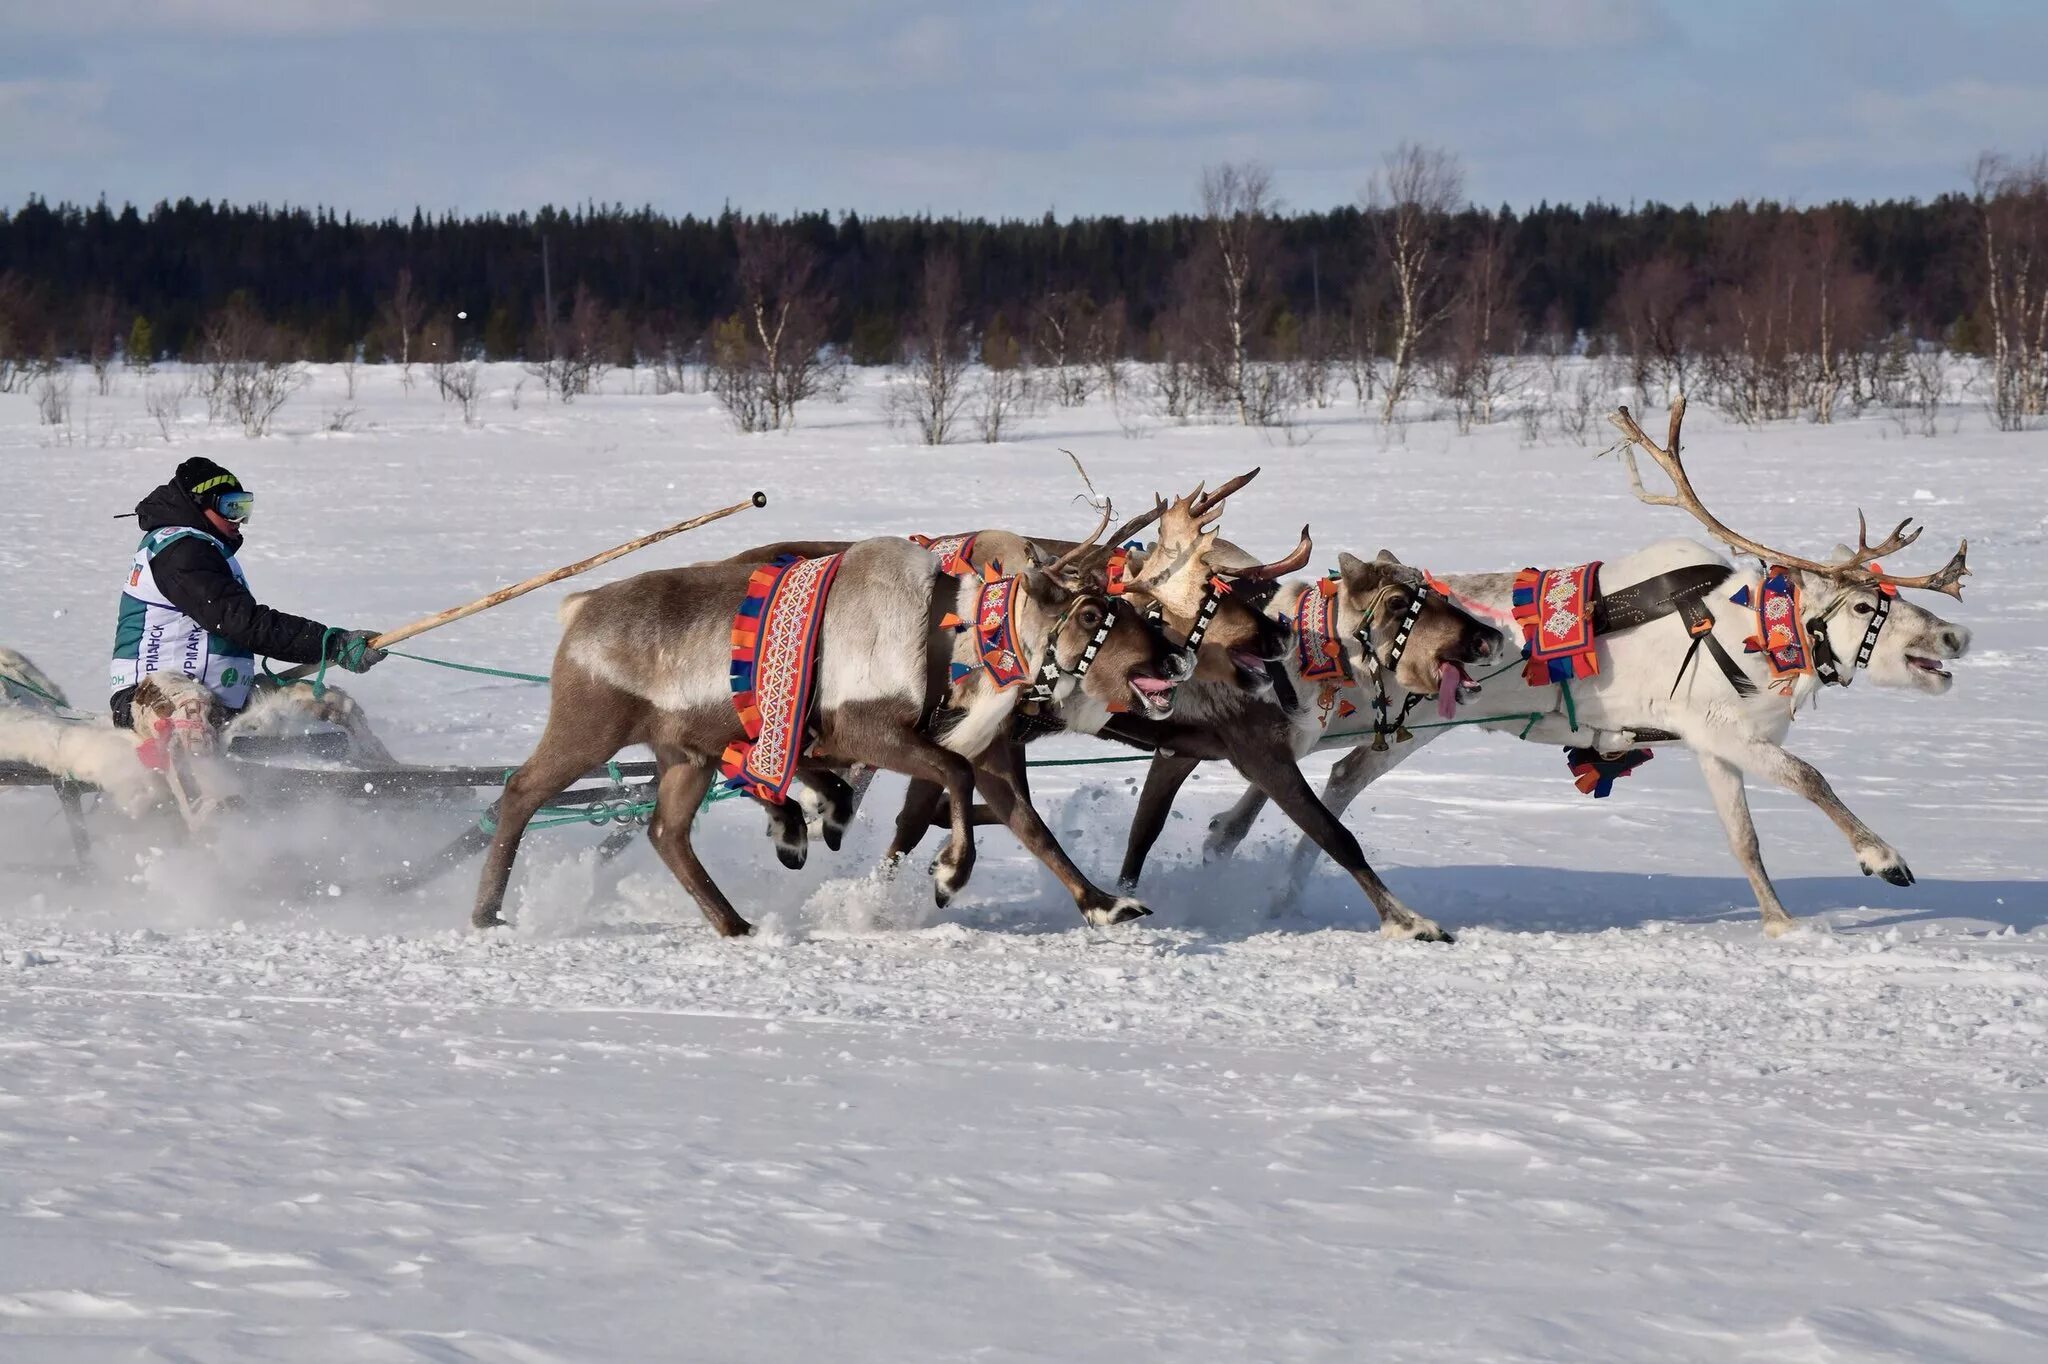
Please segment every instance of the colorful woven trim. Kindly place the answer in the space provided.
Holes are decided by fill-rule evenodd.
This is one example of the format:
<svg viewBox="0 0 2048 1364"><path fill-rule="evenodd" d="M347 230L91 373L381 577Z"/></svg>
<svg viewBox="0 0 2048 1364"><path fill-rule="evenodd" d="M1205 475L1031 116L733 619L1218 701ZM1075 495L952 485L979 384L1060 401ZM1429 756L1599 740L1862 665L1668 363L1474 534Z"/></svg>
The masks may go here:
<svg viewBox="0 0 2048 1364"><path fill-rule="evenodd" d="M1306 681L1326 681L1344 678L1343 643L1337 636L1336 581L1326 578L1317 581L1313 590L1305 589L1298 596L1295 608L1297 665L1301 678Z"/></svg>
<svg viewBox="0 0 2048 1364"><path fill-rule="evenodd" d="M778 805L785 799L806 743L816 675L817 643L825 602L843 555L808 560L788 555L754 569L731 631L732 652L729 679L735 709L747 738L726 747L720 769L729 787Z"/></svg>
<svg viewBox="0 0 2048 1364"><path fill-rule="evenodd" d="M973 627L978 664L954 663L951 668L951 681L957 684L978 668L985 670L996 689L1009 689L1027 681L1028 670L1022 658L1015 620L1018 604L1024 595L1020 579L1013 576L990 578L983 583L978 598Z"/></svg>
<svg viewBox="0 0 2048 1364"><path fill-rule="evenodd" d="M1598 674L1591 605L1600 563L1596 561L1570 568L1549 570L1527 568L1516 576L1513 591L1513 614L1523 636L1524 677L1531 686L1541 686Z"/></svg>
<svg viewBox="0 0 2048 1364"><path fill-rule="evenodd" d="M958 576L973 573L972 556L978 533L935 538L916 534L907 537L914 543L918 544L940 559L942 571Z"/></svg>
<svg viewBox="0 0 2048 1364"><path fill-rule="evenodd" d="M1606 798L1612 793L1613 783L1652 759L1655 752L1646 746L1616 754L1603 754L1593 748L1567 747L1564 752L1578 789L1596 798Z"/></svg>
<svg viewBox="0 0 2048 1364"><path fill-rule="evenodd" d="M1755 609L1758 621L1757 633L1745 640L1745 652L1765 655L1771 687L1788 696L1799 678L1814 671L1814 656L1805 625L1801 592L1796 579L1784 566L1769 565L1754 595L1747 583L1729 598L1733 603Z"/></svg>

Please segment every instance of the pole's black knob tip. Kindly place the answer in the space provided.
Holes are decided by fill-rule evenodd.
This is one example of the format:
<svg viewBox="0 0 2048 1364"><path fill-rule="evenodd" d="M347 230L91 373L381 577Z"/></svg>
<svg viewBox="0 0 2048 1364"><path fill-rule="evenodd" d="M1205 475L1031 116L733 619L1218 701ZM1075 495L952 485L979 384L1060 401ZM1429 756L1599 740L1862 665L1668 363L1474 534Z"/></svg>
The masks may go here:
<svg viewBox="0 0 2048 1364"><path fill-rule="evenodd" d="M752 505L757 508L762 508L766 506L768 500L764 491L756 491L752 493L751 498Z"/></svg>

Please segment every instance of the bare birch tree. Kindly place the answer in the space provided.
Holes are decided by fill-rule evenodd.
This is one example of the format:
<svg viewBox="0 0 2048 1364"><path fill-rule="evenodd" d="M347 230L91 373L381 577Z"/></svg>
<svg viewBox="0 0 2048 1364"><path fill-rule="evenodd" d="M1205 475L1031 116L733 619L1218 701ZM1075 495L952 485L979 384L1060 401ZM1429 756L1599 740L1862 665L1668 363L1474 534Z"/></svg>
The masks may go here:
<svg viewBox="0 0 2048 1364"><path fill-rule="evenodd" d="M1374 176L1366 195L1368 213L1391 292L1390 361L1381 398L1381 423L1391 423L1398 405L1411 386L1419 350L1449 307L1444 281L1449 217L1463 202L1463 176L1458 160L1449 152L1404 142L1385 157L1383 170Z"/></svg>
<svg viewBox="0 0 2048 1364"><path fill-rule="evenodd" d="M825 352L827 301L816 279L816 260L811 248L787 225L767 219L739 220L735 224L740 309L733 319L717 328L713 356L713 388L741 431L789 429L799 403L836 389L843 378L835 361Z"/></svg>
<svg viewBox="0 0 2048 1364"><path fill-rule="evenodd" d="M1101 318L1088 294L1077 290L1061 290L1048 295L1034 312L1033 347L1038 358L1045 389L1058 406L1075 407L1083 405L1097 386L1098 374L1095 366L1094 333Z"/></svg>
<svg viewBox="0 0 2048 1364"><path fill-rule="evenodd" d="M2048 412L2048 156L2020 162L1987 152L1974 167L1973 186L1981 236L1983 307L1991 352L1991 411L1999 430L2019 431Z"/></svg>
<svg viewBox="0 0 2048 1364"><path fill-rule="evenodd" d="M409 389L415 339L425 319L425 303L415 288L410 267L402 267L398 272L392 293L385 299L380 308L380 318L386 331L397 341L402 382Z"/></svg>
<svg viewBox="0 0 2048 1364"><path fill-rule="evenodd" d="M1428 365L1437 393L1451 404L1460 433L1469 432L1473 425L1493 423L1496 403L1522 384L1525 375L1518 357L1521 339L1514 328L1512 298L1516 282L1511 276L1508 250L1498 223L1490 223L1464 256L1459 282L1443 328L1443 342Z"/></svg>
<svg viewBox="0 0 2048 1364"><path fill-rule="evenodd" d="M949 442L969 396L967 378L969 349L961 320L962 306L959 259L948 249L939 249L928 254L922 272L916 302L903 334L904 372L890 394L891 417L910 426L923 444L936 446Z"/></svg>
<svg viewBox="0 0 2048 1364"><path fill-rule="evenodd" d="M1233 410L1241 424L1253 424L1262 405L1255 399L1262 386L1252 372L1251 345L1263 310L1267 275L1277 239L1271 219L1279 204L1272 194L1270 170L1256 162L1214 165L1203 170L1199 200L1207 247L1198 253L1211 297L1206 312L1214 331L1206 338L1211 378L1224 405Z"/></svg>

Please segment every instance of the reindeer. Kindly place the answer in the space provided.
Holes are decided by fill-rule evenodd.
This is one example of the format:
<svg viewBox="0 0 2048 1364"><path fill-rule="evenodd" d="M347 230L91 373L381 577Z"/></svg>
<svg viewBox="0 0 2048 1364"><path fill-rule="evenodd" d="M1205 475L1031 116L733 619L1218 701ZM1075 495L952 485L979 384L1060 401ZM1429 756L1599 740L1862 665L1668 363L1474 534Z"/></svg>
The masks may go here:
<svg viewBox="0 0 2048 1364"><path fill-rule="evenodd" d="M1258 609L1281 577L1304 566L1313 548L1306 525L1295 548L1280 560L1266 564L1218 537L1216 522L1227 499L1259 474L1256 467L1207 493L1202 486L1170 503L1155 496L1152 510L1119 526L1094 547L994 530L935 538L932 544L972 544L970 559L978 572L989 573L991 565L1081 551L1074 568L1097 590L1109 592L1113 575L1119 594L1168 636L1170 681L1195 679L1267 695L1273 687L1269 670L1293 645L1293 625ZM1023 745L1059 730L1096 734L1121 706L1107 706L1084 692L1055 707L1026 706L982 762L995 779L1007 780L1016 800L1030 802ZM927 828L950 828L951 812L944 791L928 781L911 780L884 863L895 867L917 846ZM823 800L823 834L834 850L850 814L850 784L816 787ZM803 865L805 833L801 821L785 808L769 829L785 866ZM754 561L780 553L823 554L845 547L832 542L790 542L747 551L736 558ZM1151 551L1120 547L1156 521L1160 528ZM975 824L1006 823L986 806L974 807Z"/></svg>
<svg viewBox="0 0 2048 1364"><path fill-rule="evenodd" d="M1119 886L1132 892L1179 789L1202 761L1227 760L1261 796L1273 798L1315 844L1345 868L1378 912L1385 936L1451 942L1453 935L1403 904L1373 871L1355 837L1315 795L1298 766L1334 719L1370 707L1383 740L1418 697L1467 690L1465 665L1483 661L1494 649L1494 633L1453 603L1422 574L1384 554L1370 563L1342 553L1333 580L1283 583L1268 607L1278 619L1296 620L1308 593L1311 619L1327 613L1328 627L1302 637L1279 667L1278 695L1270 699L1198 682L1183 686L1171 721L1112 716L1103 735L1155 751L1131 830Z"/></svg>
<svg viewBox="0 0 2048 1364"><path fill-rule="evenodd" d="M1681 463L1679 438L1686 401L1680 396L1671 406L1667 442L1655 445L1624 406L1612 415L1634 495L1649 505L1680 507L1702 523L1713 538L1761 561L1757 569L1734 568L1717 551L1690 539L1669 539L1600 566L1600 587L1610 601L1634 586L1686 574L1716 608L1744 585L1754 598L1767 566L1788 570L1798 582L1816 667L1782 692L1767 686L1762 655L1743 651L1753 613L1736 609L1714 610L1711 633L1692 637L1679 614L1665 614L1598 639L1599 673L1571 682L1571 710L1556 686L1531 687L1517 671L1488 687L1513 696L1491 706L1505 717L1481 726L1536 742L1585 746L1610 754L1644 745L1683 744L1695 753L1729 843L1757 898L1763 932L1775 938L1794 926L1762 862L1744 787L1745 774L1769 780L1813 802L1848 838L1863 872L1904 887L1915 879L1903 856L1847 808L1818 769L1781 747L1794 717L1826 685L1848 686L1859 668L1877 685L1939 696L1954 685L1946 664L1967 653L1971 632L1896 596L1898 589L1924 589L1960 599L1968 541L1938 570L1914 578L1885 572L1875 562L1913 544L1922 531L1904 520L1877 545L1870 545L1861 512L1857 547L1837 546L1833 559L1813 560L1778 551L1729 529L1700 502ZM1340 813L1364 788L1436 736L1433 732L1383 751L1356 749L1334 768L1323 801ZM1447 574L1443 580L1458 601L1507 626L1505 638L1520 647L1509 610L1515 573ZM1212 823L1204 857L1226 858L1246 835L1265 798L1255 787ZM1299 893L1316 856L1305 840L1294 850L1279 907ZM1669 476L1673 493L1647 491L1635 460L1640 448ZM1718 650L1740 670L1730 675L1708 662ZM1687 667L1688 653L1712 641Z"/></svg>
<svg viewBox="0 0 2048 1364"><path fill-rule="evenodd" d="M629 743L652 746L660 772L649 838L721 936L751 931L707 873L692 847L690 829L726 746L744 735L726 683L732 623L752 569L729 561L648 573L566 599L545 732L534 753L507 782L472 917L478 927L496 925L523 829L545 801ZM983 670L952 681L951 664L973 662L974 643L945 618L973 620L981 578L946 576L935 558L909 540L876 539L849 546L823 613L817 653L816 737L798 769L804 777L836 781L832 768L861 763L932 781L945 789L956 811L934 881L935 900L944 906L972 869L975 853L969 817L979 758L1002 731L1022 692L996 686ZM1056 699L1078 690L1161 717L1172 712L1172 685L1162 673L1169 653L1136 616L1072 577L1073 564L1110 523L1107 507L1089 540L1045 566L1018 566L1017 654L1038 664ZM984 781L983 793L1016 835L1065 883L1087 921L1106 926L1151 912L1138 901L1100 891L1075 868L1028 803L1013 800L1001 781Z"/></svg>
<svg viewBox="0 0 2048 1364"><path fill-rule="evenodd" d="M137 757L135 736L117 730L104 718L86 716L72 709L62 689L26 656L10 648L0 647L0 762L23 763L59 779L56 789L82 856L82 790L88 787L100 789L124 812L137 816L152 807L162 793L162 786Z"/></svg>

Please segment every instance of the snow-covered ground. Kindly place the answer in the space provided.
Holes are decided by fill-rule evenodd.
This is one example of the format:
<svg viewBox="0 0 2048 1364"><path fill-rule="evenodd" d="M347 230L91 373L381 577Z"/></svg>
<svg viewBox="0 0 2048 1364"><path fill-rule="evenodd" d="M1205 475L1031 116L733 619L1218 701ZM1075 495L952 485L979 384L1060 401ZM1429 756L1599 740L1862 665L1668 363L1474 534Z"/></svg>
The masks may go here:
<svg viewBox="0 0 2048 1364"><path fill-rule="evenodd" d="M1766 943L1689 759L1666 753L1599 804L1577 795L1556 750L1454 733L1377 787L1349 816L1396 890L1462 935L1454 948L1384 943L1349 880L1321 875L1296 920L1263 917L1292 835L1270 811L1237 863L1202 868L1200 831L1239 788L1223 773L1198 776L1153 860L1143 926L1097 933L1003 833L989 831L970 893L938 913L921 876L870 877L897 784L882 778L847 852L782 872L749 808L707 812L707 859L763 934L721 943L644 847L600 870L583 826L529 838L505 934L467 933L468 871L402 902L364 894L352 877L445 841L467 813L283 815L208 854L107 835L117 866L96 884L55 878L65 841L46 793L0 792L0 1360L323 1360L2039 1360L2048 1350L2048 819L2048 435L2002 436L1965 408L1925 440L1878 419L1746 431L1698 408L1688 423L1689 463L1707 500L1761 539L1822 551L1867 510L1931 523L1916 566L1971 538L1968 603L1934 602L1977 633L1950 697L1925 701L1860 685L1801 719L1792 741L1915 866L1911 889L1866 880L1822 816L1783 793L1751 790L1770 866L1809 931ZM772 503L619 565L652 569L787 536L1087 525L1064 445L1121 504L1263 464L1225 522L1232 539L1278 552L1308 518L1323 556L1388 547L1439 571L1580 562L1692 527L1630 499L1620 470L1579 445L1419 421L1391 444L1349 408L1309 415L1290 441L1084 409L1042 412L1008 445L917 449L885 425L872 380L783 436L736 438L705 397L633 395L626 375L571 407L546 404L503 367L477 427L389 370L320 374L260 442L188 417L166 444L129 376L105 399L76 383L70 443L55 444L26 396L0 396L0 636L94 705L133 526L111 519L190 453L212 454L260 492L246 567L266 600L353 627L394 624L763 487ZM541 689L394 661L351 685L405 759L516 763L541 729ZM1083 867L1111 879L1141 765L1043 769L1039 799ZM556 588L419 640L435 656L540 672L550 657ZM1033 756L1107 753L1069 740Z"/></svg>

